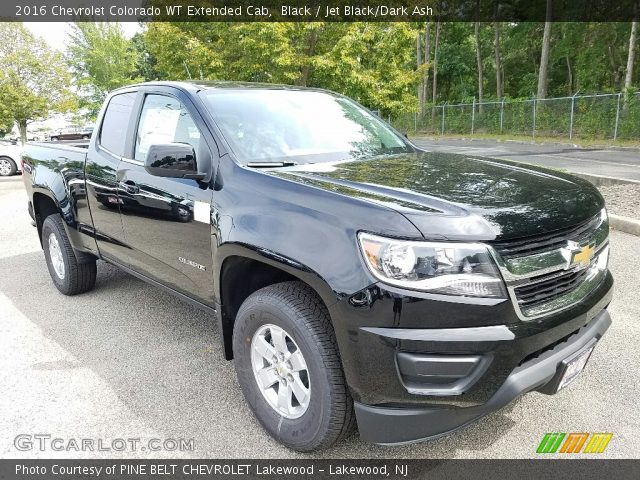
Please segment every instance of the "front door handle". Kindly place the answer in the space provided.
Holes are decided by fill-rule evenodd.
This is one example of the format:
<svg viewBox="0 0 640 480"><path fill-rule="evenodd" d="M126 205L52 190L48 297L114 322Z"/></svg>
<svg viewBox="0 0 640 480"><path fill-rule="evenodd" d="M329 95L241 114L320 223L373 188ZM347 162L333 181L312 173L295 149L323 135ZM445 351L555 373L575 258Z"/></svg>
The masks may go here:
<svg viewBox="0 0 640 480"><path fill-rule="evenodd" d="M123 190L130 194L135 194L139 193L139 188L136 183L131 180L128 180L124 182L120 182L120 185Z"/></svg>

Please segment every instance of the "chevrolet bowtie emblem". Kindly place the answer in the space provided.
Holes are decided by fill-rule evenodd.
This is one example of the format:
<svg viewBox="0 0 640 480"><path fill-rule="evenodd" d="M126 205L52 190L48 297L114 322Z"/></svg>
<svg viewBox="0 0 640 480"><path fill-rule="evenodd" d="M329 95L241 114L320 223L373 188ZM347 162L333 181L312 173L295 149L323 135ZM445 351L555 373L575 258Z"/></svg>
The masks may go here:
<svg viewBox="0 0 640 480"><path fill-rule="evenodd" d="M590 245L587 245L582 247L578 247L577 252L574 249L570 264L572 266L580 265L584 266L588 266L591 262L594 255L594 247ZM568 247L571 248L571 245Z"/></svg>

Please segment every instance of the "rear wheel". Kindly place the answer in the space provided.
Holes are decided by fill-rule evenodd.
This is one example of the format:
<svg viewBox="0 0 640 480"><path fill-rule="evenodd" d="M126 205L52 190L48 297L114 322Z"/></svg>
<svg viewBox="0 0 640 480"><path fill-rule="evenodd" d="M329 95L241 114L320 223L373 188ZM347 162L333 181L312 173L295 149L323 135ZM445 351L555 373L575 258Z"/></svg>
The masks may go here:
<svg viewBox="0 0 640 480"><path fill-rule="evenodd" d="M301 282L285 282L260 289L245 300L237 315L234 329L233 344L235 367L244 396L257 418L270 435L288 447L300 451L313 451L328 447L350 432L355 424L353 404L344 378L334 332L326 309L313 290Z"/></svg>
<svg viewBox="0 0 640 480"><path fill-rule="evenodd" d="M55 142L56 142L60 139L58 137L52 136L54 137L50 137L50 141Z"/></svg>
<svg viewBox="0 0 640 480"><path fill-rule="evenodd" d="M42 243L49 272L53 282L60 292L66 295L74 295L91 290L95 284L97 268L95 259L82 254L82 263L78 260L66 234L60 214L55 214L47 217L43 223L42 234Z"/></svg>
<svg viewBox="0 0 640 480"><path fill-rule="evenodd" d="M15 162L11 158L2 156L4 157L0 157L0 176L9 176L14 175L17 171L17 166Z"/></svg>

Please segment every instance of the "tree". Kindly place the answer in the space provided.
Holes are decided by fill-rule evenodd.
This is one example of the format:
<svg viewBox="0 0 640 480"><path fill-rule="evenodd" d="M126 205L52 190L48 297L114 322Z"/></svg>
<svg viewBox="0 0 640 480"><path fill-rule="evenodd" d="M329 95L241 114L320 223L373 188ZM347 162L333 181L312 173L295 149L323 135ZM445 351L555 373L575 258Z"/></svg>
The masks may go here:
<svg viewBox="0 0 640 480"><path fill-rule="evenodd" d="M160 79L175 80L181 80L193 78L191 72L198 73L202 72L203 77L213 79L217 78L216 74L221 70L222 62L213 55L211 44L217 39L212 35L206 42L200 39L201 33L200 29L193 31L195 25L189 25L187 30L183 28L177 23L151 22L143 34L145 49L155 60L155 67Z"/></svg>
<svg viewBox="0 0 640 480"><path fill-rule="evenodd" d="M108 92L114 89L143 80L138 74L138 53L132 42L124 36L121 26L116 23L106 23L80 22L74 24L70 37L67 55L67 60L74 76L74 83L78 88L81 100L81 106L88 108L91 116L95 116Z"/></svg>
<svg viewBox="0 0 640 480"><path fill-rule="evenodd" d="M70 80L62 55L51 49L41 40L35 37L20 23L0 23L0 37L3 41L0 45L0 104L2 108L0 115L6 124L8 119L16 123L19 129L22 143L26 142L28 122L44 118L52 111L64 112L77 108L69 88Z"/></svg>
<svg viewBox="0 0 640 480"><path fill-rule="evenodd" d="M422 65L421 44L421 33L417 31L416 38L416 58L417 70L419 71ZM421 113L424 104L424 100L423 96L424 92L422 81L417 85L417 94L419 109Z"/></svg>
<svg viewBox="0 0 640 480"><path fill-rule="evenodd" d="M424 62L423 91L423 101L426 103L429 99L430 90L429 85L429 75L431 56L431 22L427 22L424 35L425 43L424 58ZM420 108L422 112L425 108Z"/></svg>
<svg viewBox="0 0 640 480"><path fill-rule="evenodd" d="M350 23L328 22L297 23L293 22L221 22L147 23L143 33L133 39L138 61L135 75L149 79L204 79L279 83L327 88L355 97L370 108L395 115L409 111L424 111L426 104L433 102L471 102L474 96L485 101L494 96L498 99L530 97L541 89L544 96L566 95L580 91L585 93L618 92L624 87L627 72L637 85L638 63L634 58L633 68L627 69L631 23L564 22L551 25L551 1L548 6L549 22L506 22L499 8L508 8L498 2L492 24L454 22L402 23L356 22Z"/></svg>
<svg viewBox="0 0 640 480"><path fill-rule="evenodd" d="M135 77L139 77L147 81L152 81L160 79L161 75L157 68L157 61L154 55L148 50L143 33L138 31L131 39L132 45L136 52L137 63L136 68Z"/></svg>
<svg viewBox="0 0 640 480"><path fill-rule="evenodd" d="M546 18L544 27L542 48L541 52L540 63L538 78L537 98L546 98L547 94L548 80L548 70L551 46L552 6L552 0L547 0L546 9Z"/></svg>
<svg viewBox="0 0 640 480"><path fill-rule="evenodd" d="M483 88L484 77L483 74L483 68L481 47L480 38L480 22L476 21L474 31L475 36L476 52L477 67L478 81L478 102L480 102L480 112L482 112Z"/></svg>
<svg viewBox="0 0 640 480"><path fill-rule="evenodd" d="M161 23L153 22L148 25L144 35L144 49L154 60L154 69L162 79L202 79L278 83L326 88L351 96L368 107L390 114L416 109L416 87L422 74L415 69L415 28L408 23L268 22L234 22L230 23L210 22Z"/></svg>
<svg viewBox="0 0 640 480"><path fill-rule="evenodd" d="M432 108L432 122L435 118L435 105L437 98L437 92L438 62L439 44L441 29L441 23L439 20L436 25L436 31L434 45L433 75L432 98L433 107Z"/></svg>
<svg viewBox="0 0 640 480"><path fill-rule="evenodd" d="M421 72L415 70L415 28L411 24L399 22L385 23L358 23L334 24L339 28L335 33L335 42L327 53L318 58L316 72L311 86L328 88L352 97L370 108L380 110L386 115L395 115L416 110L416 86L420 80Z"/></svg>
<svg viewBox="0 0 640 480"><path fill-rule="evenodd" d="M504 95L502 72L501 44L500 37L500 22L496 21L494 25L495 36L494 37L494 49L496 81L496 98L501 100Z"/></svg>
<svg viewBox="0 0 640 480"><path fill-rule="evenodd" d="M637 40L638 30L638 21L634 20L631 26L631 30L629 38L629 44L627 64L626 69L625 82L624 86L626 93L630 90L632 85L634 64L635 58L635 53Z"/></svg>
<svg viewBox="0 0 640 480"><path fill-rule="evenodd" d="M429 72L431 59L430 33L431 22L426 22L424 33L421 30L421 24L418 24L418 30L416 33L416 60L417 72L419 72L419 80L417 86L418 111L422 116L426 104L429 100ZM425 46L421 49L423 40Z"/></svg>
<svg viewBox="0 0 640 480"><path fill-rule="evenodd" d="M6 103L5 99L9 98L10 92L10 88L8 84L4 82L0 81L0 137L2 137L10 133L13 128L15 121L13 117L13 113L10 109L10 105ZM3 78L0 74L0 80Z"/></svg>

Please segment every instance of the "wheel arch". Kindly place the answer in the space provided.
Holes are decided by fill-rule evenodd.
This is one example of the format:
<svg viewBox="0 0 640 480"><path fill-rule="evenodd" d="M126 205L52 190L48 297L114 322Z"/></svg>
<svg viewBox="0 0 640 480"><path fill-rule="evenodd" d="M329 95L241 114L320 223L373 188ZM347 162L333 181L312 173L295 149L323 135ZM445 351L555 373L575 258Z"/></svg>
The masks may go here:
<svg viewBox="0 0 640 480"><path fill-rule="evenodd" d="M214 263L216 284L217 312L217 319L226 360L233 360L232 342L233 330L237 313L244 300L256 291L267 286L287 281L299 281L310 287L316 294L327 309L339 300L339 296L320 275L297 262L270 251L237 244L219 247L223 252Z"/></svg>
<svg viewBox="0 0 640 480"><path fill-rule="evenodd" d="M42 227L46 218L52 214L61 213L60 207L51 194L38 190L40 191L34 191L33 196L33 208L37 230L41 244L42 242Z"/></svg>
<svg viewBox="0 0 640 480"><path fill-rule="evenodd" d="M12 161L16 166L19 169L20 166L18 161L15 158L8 154L4 153L5 154L0 154L0 158L6 158Z"/></svg>

